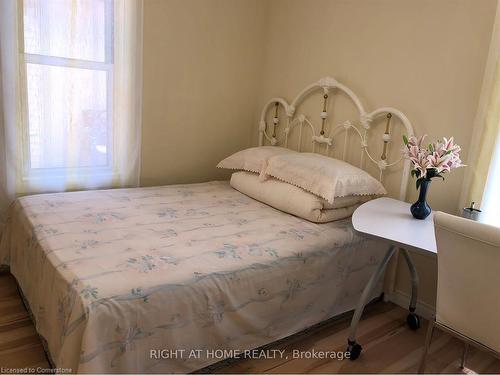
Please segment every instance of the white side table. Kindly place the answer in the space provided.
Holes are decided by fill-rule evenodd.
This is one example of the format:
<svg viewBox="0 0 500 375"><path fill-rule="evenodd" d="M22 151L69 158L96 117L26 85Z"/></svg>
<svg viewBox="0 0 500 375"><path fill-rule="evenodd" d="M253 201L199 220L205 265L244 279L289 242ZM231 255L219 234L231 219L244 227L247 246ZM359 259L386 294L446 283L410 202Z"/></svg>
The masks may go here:
<svg viewBox="0 0 500 375"><path fill-rule="evenodd" d="M368 202L360 206L354 213L352 217L353 226L355 230L364 234L375 237L386 242L389 247L383 259L377 269L372 275L364 289L352 318L347 350L350 354L350 359L354 360L358 358L363 348L356 341L356 333L358 324L368 299L384 272L387 265L397 249L401 251L410 271L412 286L412 293L407 320L409 327L415 330L420 327L419 317L415 314L418 286L418 274L408 251L413 251L423 253L431 253L435 255L437 251L434 231L433 214L423 220L414 219L410 212L410 204L390 198L380 198Z"/></svg>

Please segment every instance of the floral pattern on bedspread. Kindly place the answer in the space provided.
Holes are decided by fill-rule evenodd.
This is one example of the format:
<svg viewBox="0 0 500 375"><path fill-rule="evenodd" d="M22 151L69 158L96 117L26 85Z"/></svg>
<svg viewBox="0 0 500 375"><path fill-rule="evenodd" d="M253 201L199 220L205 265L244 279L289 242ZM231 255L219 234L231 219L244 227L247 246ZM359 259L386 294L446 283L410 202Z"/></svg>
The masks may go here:
<svg viewBox="0 0 500 375"><path fill-rule="evenodd" d="M283 213L243 195L223 181L199 184L39 195L20 198L11 206L11 215L0 245L0 264L9 264L31 308L38 331L47 341L52 358L58 367L70 367L81 372L188 372L216 362L216 358L150 359L150 351L156 349L251 349L289 335L352 308L381 253L372 243L356 235L349 220L317 224Z"/></svg>

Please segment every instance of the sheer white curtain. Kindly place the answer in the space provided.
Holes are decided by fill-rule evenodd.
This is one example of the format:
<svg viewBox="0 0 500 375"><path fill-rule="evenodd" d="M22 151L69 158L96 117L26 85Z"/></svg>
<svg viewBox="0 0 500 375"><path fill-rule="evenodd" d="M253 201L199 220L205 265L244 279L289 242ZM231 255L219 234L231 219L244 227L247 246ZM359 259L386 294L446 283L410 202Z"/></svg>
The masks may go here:
<svg viewBox="0 0 500 375"><path fill-rule="evenodd" d="M487 62L484 75L481 95L475 122L473 135L464 184L462 192L461 206L467 205L473 201L479 204L483 212L482 221L493 225L500 226L500 0L497 3L497 9Z"/></svg>
<svg viewBox="0 0 500 375"><path fill-rule="evenodd" d="M484 212L483 221L491 225L500 226L500 141L497 139L495 153L491 164L487 182L482 202L482 207ZM497 103L499 107L500 109L500 103Z"/></svg>
<svg viewBox="0 0 500 375"><path fill-rule="evenodd" d="M0 213L4 215L6 207L17 195L46 192L126 186L137 186L139 179L141 131L142 47L142 0L0 0L1 91L0 142Z"/></svg>

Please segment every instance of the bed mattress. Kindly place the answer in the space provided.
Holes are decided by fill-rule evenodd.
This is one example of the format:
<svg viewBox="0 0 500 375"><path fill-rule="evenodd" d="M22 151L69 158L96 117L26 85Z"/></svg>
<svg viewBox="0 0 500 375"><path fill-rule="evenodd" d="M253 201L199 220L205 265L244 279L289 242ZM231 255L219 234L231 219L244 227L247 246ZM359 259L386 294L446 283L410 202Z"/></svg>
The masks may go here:
<svg viewBox="0 0 500 375"><path fill-rule="evenodd" d="M353 308L371 273L383 254L383 249L354 233L350 219L323 224L315 224L279 211L246 196L231 188L227 182L37 195L19 198L12 206L9 220L0 244L0 264L9 265L19 284L30 307L38 332L46 341L55 366L81 372L189 372L216 362L209 352L215 349L252 349L295 333L324 320ZM158 358L158 350L178 351L177 358ZM193 348L197 355L188 356Z"/></svg>

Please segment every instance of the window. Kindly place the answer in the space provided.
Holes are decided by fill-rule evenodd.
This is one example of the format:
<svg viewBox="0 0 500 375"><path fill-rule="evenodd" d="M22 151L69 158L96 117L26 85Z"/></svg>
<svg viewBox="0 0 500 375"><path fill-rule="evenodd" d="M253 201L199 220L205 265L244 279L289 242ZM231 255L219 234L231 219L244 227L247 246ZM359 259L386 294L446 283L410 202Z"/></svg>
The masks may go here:
<svg viewBox="0 0 500 375"><path fill-rule="evenodd" d="M24 123L25 138L23 168L27 177L65 174L71 171L92 173L110 171L113 163L113 87L114 24L112 0L22 0L22 32L20 36L21 60L24 65L25 96L23 104L25 116Z"/></svg>

